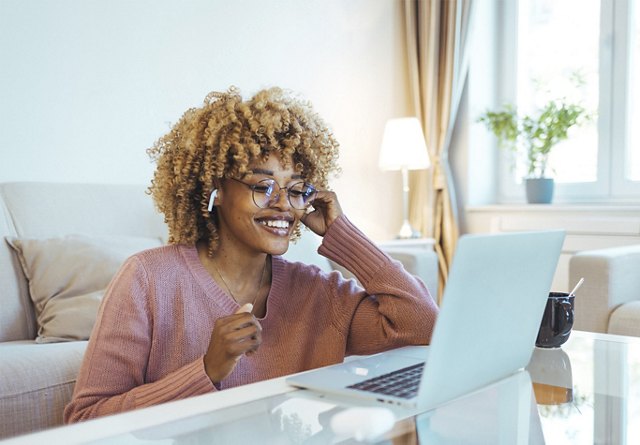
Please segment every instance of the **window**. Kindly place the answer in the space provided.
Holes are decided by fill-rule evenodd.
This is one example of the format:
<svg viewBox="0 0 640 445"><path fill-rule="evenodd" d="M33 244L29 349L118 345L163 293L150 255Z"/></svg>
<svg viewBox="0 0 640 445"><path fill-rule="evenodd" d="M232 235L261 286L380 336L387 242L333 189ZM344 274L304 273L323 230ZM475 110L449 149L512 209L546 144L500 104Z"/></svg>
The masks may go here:
<svg viewBox="0 0 640 445"><path fill-rule="evenodd" d="M627 153L627 159L625 163L628 169L626 177L633 181L640 181L640 127L638 124L640 121L640 85L637 84L640 79L640 6L635 2L631 2L631 6L634 10L632 14L633 18L632 25L631 54L629 92L630 103L629 124L630 135ZM631 125L634 121L637 125Z"/></svg>
<svg viewBox="0 0 640 445"><path fill-rule="evenodd" d="M593 113L593 120L584 126L571 128L569 139L558 144L551 153L549 163L556 181L555 202L637 201L640 196L640 125L632 122L640 123L640 5L633 1L599 0L520 0L516 2L504 2L502 13L503 35L514 39L504 38L502 80L499 94L504 103L515 103L521 112L531 112L540 107L549 99L562 98L580 102ZM501 153L500 193L502 202L522 198L523 167L516 164L515 170L508 153Z"/></svg>

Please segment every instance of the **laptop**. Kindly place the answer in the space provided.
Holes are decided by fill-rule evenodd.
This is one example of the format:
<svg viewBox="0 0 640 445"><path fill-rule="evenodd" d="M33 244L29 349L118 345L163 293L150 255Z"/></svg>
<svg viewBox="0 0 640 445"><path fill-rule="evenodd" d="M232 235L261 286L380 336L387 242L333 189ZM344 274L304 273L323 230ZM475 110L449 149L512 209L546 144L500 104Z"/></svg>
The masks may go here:
<svg viewBox="0 0 640 445"><path fill-rule="evenodd" d="M386 403L429 409L467 394L509 376L527 365L531 356L564 239L564 230L464 235L459 239L444 294L441 308L429 347L405 347L293 375L285 379L289 385L332 395L355 397Z"/></svg>

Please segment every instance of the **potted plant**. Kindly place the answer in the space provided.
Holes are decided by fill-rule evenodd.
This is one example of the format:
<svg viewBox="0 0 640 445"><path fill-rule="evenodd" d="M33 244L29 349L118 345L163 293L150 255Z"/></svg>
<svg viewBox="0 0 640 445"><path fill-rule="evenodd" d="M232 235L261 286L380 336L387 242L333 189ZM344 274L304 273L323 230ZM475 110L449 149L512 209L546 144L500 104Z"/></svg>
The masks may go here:
<svg viewBox="0 0 640 445"><path fill-rule="evenodd" d="M487 111L479 117L478 121L484 123L489 130L498 138L499 146L513 151L524 158L527 169L525 180L527 199L528 203L550 203L553 195L554 179L547 176L547 166L550 153L553 147L558 143L568 138L568 130L575 125L580 125L589 119L587 111L582 105L568 102L564 99L549 100L538 112L537 115L518 115L517 110L511 105L506 105L496 111Z"/></svg>

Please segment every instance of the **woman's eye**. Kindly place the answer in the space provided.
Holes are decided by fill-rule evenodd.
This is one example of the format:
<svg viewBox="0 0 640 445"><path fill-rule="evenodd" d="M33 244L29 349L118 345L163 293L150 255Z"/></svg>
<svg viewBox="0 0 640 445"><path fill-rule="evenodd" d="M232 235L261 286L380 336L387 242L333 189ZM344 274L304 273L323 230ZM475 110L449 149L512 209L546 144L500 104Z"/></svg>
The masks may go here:
<svg viewBox="0 0 640 445"><path fill-rule="evenodd" d="M271 187L266 185L257 184L253 186L252 187L253 191L260 193L269 193L271 189Z"/></svg>

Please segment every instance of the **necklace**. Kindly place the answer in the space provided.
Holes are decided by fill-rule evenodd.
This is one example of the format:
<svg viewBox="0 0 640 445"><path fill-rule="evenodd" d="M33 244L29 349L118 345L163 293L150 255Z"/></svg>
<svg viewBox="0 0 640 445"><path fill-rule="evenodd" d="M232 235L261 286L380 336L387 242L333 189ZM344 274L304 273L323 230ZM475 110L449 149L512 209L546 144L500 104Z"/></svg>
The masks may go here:
<svg viewBox="0 0 640 445"><path fill-rule="evenodd" d="M216 272L220 277L223 283L230 295L239 306L240 304L218 268L216 266L214 262L212 262L213 267ZM266 256L265 261L259 282L256 290L254 299L251 306L254 306L257 301L259 293L264 277L266 269L267 263L267 258ZM253 308L252 311L253 313Z"/></svg>

